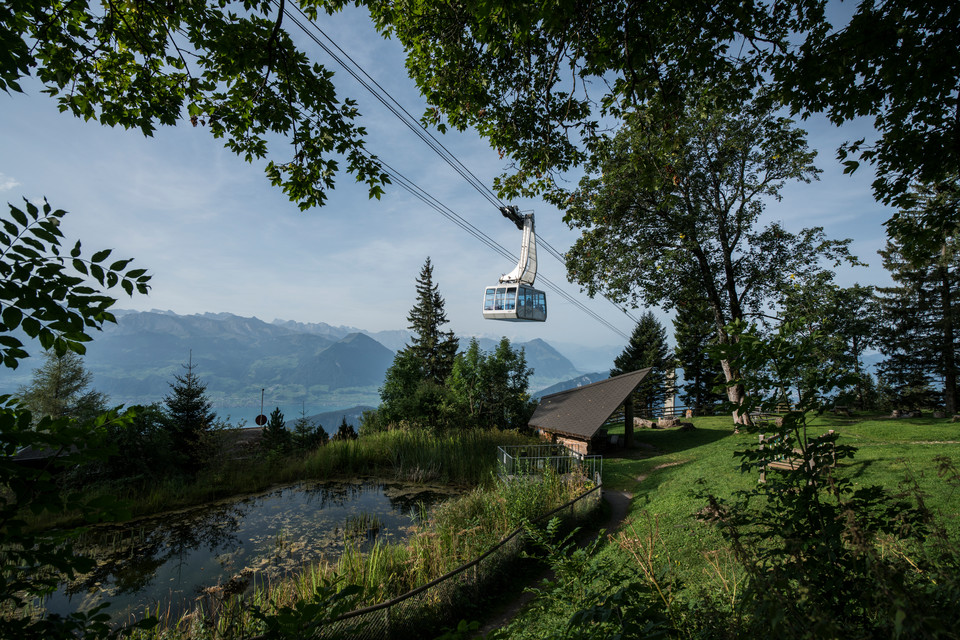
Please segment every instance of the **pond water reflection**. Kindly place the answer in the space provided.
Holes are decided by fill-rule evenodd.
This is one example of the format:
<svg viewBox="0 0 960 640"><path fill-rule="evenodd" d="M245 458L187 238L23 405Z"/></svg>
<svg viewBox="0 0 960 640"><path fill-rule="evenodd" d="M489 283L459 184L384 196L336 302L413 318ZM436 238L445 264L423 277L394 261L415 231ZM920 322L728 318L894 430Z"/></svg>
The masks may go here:
<svg viewBox="0 0 960 640"><path fill-rule="evenodd" d="M321 559L334 560L343 552L348 522L365 513L376 517L374 526L362 526L359 534L350 541L363 547L379 542L399 542L409 536L424 508L428 509L455 493L449 487L396 484L367 480L354 482L301 483L236 500L217 503L121 525L98 526L83 538L80 548L98 561L95 570L62 587L43 602L47 612L64 614L90 608L106 600L112 604L107 611L115 621L142 615L147 608L184 612L205 587L225 583L237 576L261 583Z"/></svg>

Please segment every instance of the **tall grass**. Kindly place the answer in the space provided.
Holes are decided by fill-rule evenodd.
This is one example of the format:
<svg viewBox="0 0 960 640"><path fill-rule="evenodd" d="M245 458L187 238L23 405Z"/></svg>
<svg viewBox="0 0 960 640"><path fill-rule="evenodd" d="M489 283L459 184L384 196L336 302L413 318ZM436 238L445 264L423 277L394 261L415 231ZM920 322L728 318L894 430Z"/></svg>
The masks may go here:
<svg viewBox="0 0 960 640"><path fill-rule="evenodd" d="M533 439L513 431L495 430L453 431L443 434L419 430L396 430L371 434L355 440L333 441L305 455L293 455L282 458L251 458L228 460L203 470L193 479L174 477L144 485L103 484L88 488L85 492L91 497L115 497L128 502L131 516L145 516L168 510L188 507L247 493L262 491L274 485L302 480L324 480L354 477L362 475L415 483L431 482L471 486L485 481L496 467L496 447L531 443ZM37 528L74 526L82 523L78 513L35 515L30 524Z"/></svg>
<svg viewBox="0 0 960 640"><path fill-rule="evenodd" d="M357 544L349 544L337 561L311 565L295 575L277 582L260 584L247 596L215 598L178 620L168 618L142 638L226 638L259 632L251 609L273 612L309 601L317 591L326 585L357 585L363 588L363 595L357 606L386 601L424 584L479 556L524 523L565 504L589 488L585 480L551 474L509 481L494 478L464 495L446 502L435 509L431 517L404 544L381 544L377 542L364 553Z"/></svg>

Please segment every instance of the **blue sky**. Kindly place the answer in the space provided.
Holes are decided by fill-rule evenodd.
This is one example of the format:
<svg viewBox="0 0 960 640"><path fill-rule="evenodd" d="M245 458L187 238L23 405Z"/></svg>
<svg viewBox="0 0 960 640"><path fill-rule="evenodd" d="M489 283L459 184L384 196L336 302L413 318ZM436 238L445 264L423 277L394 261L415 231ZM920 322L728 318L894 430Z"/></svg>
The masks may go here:
<svg viewBox="0 0 960 640"><path fill-rule="evenodd" d="M262 163L248 164L228 151L202 127L192 128L187 119L146 139L139 132L111 129L58 113L55 102L27 83L27 94L0 95L0 197L9 202L47 197L53 206L70 211L63 226L69 238L80 238L90 250L110 247L154 274L151 295L121 299L117 307L140 310L161 309L179 313L228 312L270 321L276 318L353 326L373 331L402 328L414 299L414 281L427 255L435 265L434 277L446 302L450 328L460 335L506 336L523 341L541 337L556 344L620 345L624 339L548 291L550 317L546 323L497 323L480 318L482 289L514 266L398 187L391 186L381 201L368 200L365 187L342 175L327 206L303 213L265 180ZM802 124L810 133L810 145L819 150L820 182L786 186L781 202L769 204L764 218L781 221L790 231L819 224L831 237L854 238L853 251L871 266L839 273L839 284L888 282L875 251L885 243L883 223L891 214L871 199L869 169L844 177L833 151L844 140L871 134L868 123L855 123L840 130L817 118ZM293 35L316 61L334 70L340 95L357 99L371 150L514 253L519 251L520 235L516 228L321 52L314 49L294 30ZM403 68L401 47L376 35L363 12L351 10L321 23L325 31L415 116L425 107ZM441 141L489 187L505 162L477 136L470 133L442 135ZM555 209L538 200L514 201L522 210L536 212L538 234L562 251L575 239ZM574 284L564 286L627 335L633 323L606 300L588 300ZM541 251L539 273L558 283L566 283L563 265Z"/></svg>

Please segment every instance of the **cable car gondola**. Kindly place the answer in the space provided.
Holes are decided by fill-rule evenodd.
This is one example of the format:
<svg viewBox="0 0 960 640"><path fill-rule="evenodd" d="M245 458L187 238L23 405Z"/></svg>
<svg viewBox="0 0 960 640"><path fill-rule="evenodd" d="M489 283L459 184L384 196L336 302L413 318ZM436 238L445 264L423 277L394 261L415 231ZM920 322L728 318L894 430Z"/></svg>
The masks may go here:
<svg viewBox="0 0 960 640"><path fill-rule="evenodd" d="M501 207L501 213L516 224L523 233L520 257L517 267L511 272L500 277L497 285L490 286L485 289L483 305L483 315L485 319L516 321L545 321L547 313L545 293L533 287L535 281L537 268L536 245L533 214L521 215L515 206Z"/></svg>

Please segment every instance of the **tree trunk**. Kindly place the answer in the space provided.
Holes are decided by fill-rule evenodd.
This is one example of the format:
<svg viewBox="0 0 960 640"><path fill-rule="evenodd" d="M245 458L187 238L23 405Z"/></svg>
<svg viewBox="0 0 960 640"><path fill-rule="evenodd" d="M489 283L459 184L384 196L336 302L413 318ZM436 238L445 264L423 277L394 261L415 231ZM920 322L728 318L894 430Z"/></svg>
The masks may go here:
<svg viewBox="0 0 960 640"><path fill-rule="evenodd" d="M735 405L741 405L745 399L745 389L741 383L726 387L728 400ZM720 362L727 383L739 378L739 371L733 368L728 360L721 360ZM748 413L741 413L736 408L731 414L736 427L753 425Z"/></svg>

